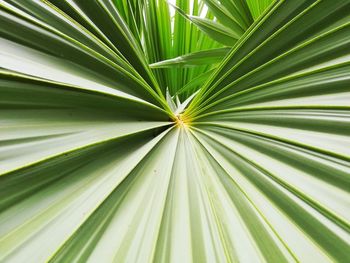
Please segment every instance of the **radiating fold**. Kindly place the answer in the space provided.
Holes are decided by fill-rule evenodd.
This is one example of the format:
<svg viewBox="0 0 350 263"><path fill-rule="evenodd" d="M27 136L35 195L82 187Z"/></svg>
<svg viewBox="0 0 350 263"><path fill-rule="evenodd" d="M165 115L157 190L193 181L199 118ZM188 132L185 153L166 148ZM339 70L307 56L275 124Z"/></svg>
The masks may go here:
<svg viewBox="0 0 350 263"><path fill-rule="evenodd" d="M189 262L349 262L350 234L350 85L350 2L342 0L259 1L247 0L214 0L176 1L176 11L164 0L93 0L54 0L40 1L0 0L0 261L8 263L27 262Z"/></svg>

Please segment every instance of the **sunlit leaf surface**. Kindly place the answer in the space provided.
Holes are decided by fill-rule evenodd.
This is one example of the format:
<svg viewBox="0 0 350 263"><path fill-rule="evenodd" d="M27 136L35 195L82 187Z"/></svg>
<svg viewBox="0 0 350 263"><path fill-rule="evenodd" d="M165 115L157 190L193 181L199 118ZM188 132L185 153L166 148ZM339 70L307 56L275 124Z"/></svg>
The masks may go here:
<svg viewBox="0 0 350 263"><path fill-rule="evenodd" d="M226 0L180 0L168 2L164 0L0 0L0 262L12 263L69 262L209 262L350 262L350 2L346 0L292 0L280 1Z"/></svg>

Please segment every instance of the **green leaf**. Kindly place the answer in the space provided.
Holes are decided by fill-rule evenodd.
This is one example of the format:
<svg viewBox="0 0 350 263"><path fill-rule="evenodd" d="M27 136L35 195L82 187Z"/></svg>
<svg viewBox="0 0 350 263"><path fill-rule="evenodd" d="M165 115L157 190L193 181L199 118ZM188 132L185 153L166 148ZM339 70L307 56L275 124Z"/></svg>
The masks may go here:
<svg viewBox="0 0 350 263"><path fill-rule="evenodd" d="M240 36L241 32L234 31L234 29L231 29L224 26L214 21L209 19L196 16L187 15L184 11L179 8L175 6L173 6L182 16L195 24L198 28L204 32L213 39L225 45L229 46L233 46L236 41Z"/></svg>
<svg viewBox="0 0 350 263"><path fill-rule="evenodd" d="M260 16L269 5L275 1L271 0L246 0L247 4L254 19L255 20Z"/></svg>
<svg viewBox="0 0 350 263"><path fill-rule="evenodd" d="M165 0L95 0L54 0L36 1L2 0L0 7L0 262L259 262L349 262L350 226L350 2L342 0L260 1L246 0L177 0L171 3L179 8L175 11Z"/></svg>
<svg viewBox="0 0 350 263"><path fill-rule="evenodd" d="M207 50L195 52L174 58L150 64L151 69L152 68L158 68L179 67L188 67L192 66L201 65L214 64L219 62L227 55L230 50L229 48L218 48L216 49Z"/></svg>

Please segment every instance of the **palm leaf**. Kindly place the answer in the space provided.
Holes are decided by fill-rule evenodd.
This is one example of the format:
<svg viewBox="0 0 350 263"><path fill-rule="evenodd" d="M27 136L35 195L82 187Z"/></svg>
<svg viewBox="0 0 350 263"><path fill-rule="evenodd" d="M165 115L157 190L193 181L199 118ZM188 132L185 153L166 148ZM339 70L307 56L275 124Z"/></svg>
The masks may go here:
<svg viewBox="0 0 350 263"><path fill-rule="evenodd" d="M219 48L207 50L200 51L191 53L171 59L165 60L150 64L151 69L152 68L157 68L178 67L180 66L187 67L199 65L214 64L220 62L227 55L230 50L229 48Z"/></svg>
<svg viewBox="0 0 350 263"><path fill-rule="evenodd" d="M350 245L350 87L350 2L345 0L255 1L234 0L178 1L174 3L180 10L173 15L167 1L104 0L34 1L4 0L0 4L0 262L348 262ZM231 23L241 30L229 48L224 47L196 27L201 24L226 27Z"/></svg>

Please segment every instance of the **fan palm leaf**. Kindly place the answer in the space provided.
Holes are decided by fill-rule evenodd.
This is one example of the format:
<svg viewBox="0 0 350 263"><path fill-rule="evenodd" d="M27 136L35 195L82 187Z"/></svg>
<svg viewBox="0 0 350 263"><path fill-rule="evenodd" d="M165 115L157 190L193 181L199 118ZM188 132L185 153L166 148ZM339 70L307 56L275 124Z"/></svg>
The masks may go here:
<svg viewBox="0 0 350 263"><path fill-rule="evenodd" d="M173 1L177 11L165 0L63 0L32 1L0 0L0 262L292 262L350 262L350 3L346 0L253 1L237 0ZM225 46L219 43L218 30L224 28L235 31L235 37L225 38Z"/></svg>

